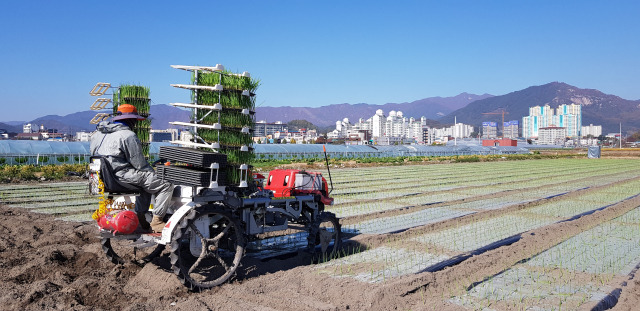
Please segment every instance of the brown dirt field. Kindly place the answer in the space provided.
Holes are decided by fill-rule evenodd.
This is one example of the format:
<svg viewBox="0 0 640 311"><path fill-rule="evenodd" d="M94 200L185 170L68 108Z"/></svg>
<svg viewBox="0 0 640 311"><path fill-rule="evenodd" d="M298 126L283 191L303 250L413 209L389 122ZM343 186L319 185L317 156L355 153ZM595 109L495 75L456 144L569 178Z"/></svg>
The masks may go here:
<svg viewBox="0 0 640 311"><path fill-rule="evenodd" d="M640 308L639 304L640 300L640 273L636 273L632 279L627 281L627 286L623 287L622 290L621 295L616 306L611 310L637 310Z"/></svg>
<svg viewBox="0 0 640 311"><path fill-rule="evenodd" d="M601 148L601 157L606 158L635 158L640 157L640 148ZM578 148L576 149L566 149L538 150L540 154L547 155L580 155L587 156L587 148Z"/></svg>
<svg viewBox="0 0 640 311"><path fill-rule="evenodd" d="M635 158L640 157L640 148L625 148L621 149L615 148L604 148L601 153L603 157L608 158Z"/></svg>

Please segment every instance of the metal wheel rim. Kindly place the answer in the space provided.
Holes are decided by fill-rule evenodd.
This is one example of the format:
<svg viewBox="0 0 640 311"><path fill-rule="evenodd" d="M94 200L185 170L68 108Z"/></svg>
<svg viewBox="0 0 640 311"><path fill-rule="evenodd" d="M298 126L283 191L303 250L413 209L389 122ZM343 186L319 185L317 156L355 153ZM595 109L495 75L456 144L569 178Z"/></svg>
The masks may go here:
<svg viewBox="0 0 640 311"><path fill-rule="evenodd" d="M229 280L235 273L244 254L244 240L239 221L230 214L218 209L201 211L196 217L195 213L180 224L181 235L172 242L172 264L176 273L184 284L193 290L207 289L221 284ZM207 237L196 228L195 222L203 217L221 217L210 225L210 231ZM193 235L200 240L199 256L194 256L189 249L190 240Z"/></svg>
<svg viewBox="0 0 640 311"><path fill-rule="evenodd" d="M323 212L317 218L310 229L309 238L309 250L320 259L328 260L336 256L341 246L342 239L341 228L339 221L333 213ZM329 246L331 242L333 242L333 246Z"/></svg>

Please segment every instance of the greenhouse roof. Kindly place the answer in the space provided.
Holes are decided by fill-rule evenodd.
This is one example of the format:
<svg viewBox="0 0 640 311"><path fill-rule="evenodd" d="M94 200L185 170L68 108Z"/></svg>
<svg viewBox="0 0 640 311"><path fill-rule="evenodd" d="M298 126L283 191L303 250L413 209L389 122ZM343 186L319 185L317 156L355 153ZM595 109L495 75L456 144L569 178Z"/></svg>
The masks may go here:
<svg viewBox="0 0 640 311"><path fill-rule="evenodd" d="M49 141L21 140L0 140L0 154L9 155L30 155L47 154L51 155L62 154L90 154L90 142L71 142ZM150 153L157 153L161 145L172 145L169 143L151 143L150 149Z"/></svg>
<svg viewBox="0 0 640 311"><path fill-rule="evenodd" d="M0 143L0 154L24 155L47 154L88 154L90 151L88 142L57 142L43 141L21 140L2 140Z"/></svg>
<svg viewBox="0 0 640 311"><path fill-rule="evenodd" d="M319 144L257 144L253 146L256 153L323 153L323 145ZM362 153L368 152L369 153L373 152L375 153L380 152L371 146L363 145L325 145L328 153L339 152Z"/></svg>
<svg viewBox="0 0 640 311"><path fill-rule="evenodd" d="M505 152L510 153L528 153L527 148L517 147L488 147L469 145L447 146L407 145L394 146L366 145L325 145L328 154L375 154L381 156L403 156L437 154L484 154ZM0 140L0 155L33 155L90 154L90 142L34 141L24 140ZM256 154L323 154L323 145L317 144L257 144L252 146ZM151 142L150 147L150 154L158 154L160 146L171 146L168 142L161 143Z"/></svg>

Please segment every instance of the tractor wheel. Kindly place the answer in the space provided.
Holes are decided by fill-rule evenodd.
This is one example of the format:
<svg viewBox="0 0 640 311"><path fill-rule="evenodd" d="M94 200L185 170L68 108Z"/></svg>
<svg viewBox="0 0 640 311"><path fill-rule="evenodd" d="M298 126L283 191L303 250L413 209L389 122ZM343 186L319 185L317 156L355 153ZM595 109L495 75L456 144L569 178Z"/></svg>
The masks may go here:
<svg viewBox="0 0 640 311"><path fill-rule="evenodd" d="M173 271L184 285L193 291L199 291L217 286L229 280L235 273L244 254L245 246L244 231L239 220L222 205L207 205L197 207L183 218L177 226L171 242L171 253L170 258Z"/></svg>
<svg viewBox="0 0 640 311"><path fill-rule="evenodd" d="M337 217L332 212L321 212L316 218L309 228L308 243L308 249L314 257L314 260L325 261L337 257L341 248L342 240L341 226Z"/></svg>
<svg viewBox="0 0 640 311"><path fill-rule="evenodd" d="M160 255L166 246L159 244L154 247L138 248L134 240L122 239L102 238L101 243L102 249L109 261L117 265L122 265L127 261L120 255L118 253L123 254L131 252L134 253L130 256L123 256L138 265L142 266Z"/></svg>

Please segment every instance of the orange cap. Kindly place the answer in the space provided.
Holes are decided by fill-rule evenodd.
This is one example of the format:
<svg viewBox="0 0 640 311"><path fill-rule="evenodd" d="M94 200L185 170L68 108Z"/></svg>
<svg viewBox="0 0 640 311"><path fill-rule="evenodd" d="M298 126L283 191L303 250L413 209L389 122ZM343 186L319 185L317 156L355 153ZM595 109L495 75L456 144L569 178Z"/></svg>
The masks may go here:
<svg viewBox="0 0 640 311"><path fill-rule="evenodd" d="M124 105L119 105L117 111L123 113L133 113L137 114L137 110L136 107L130 104L122 104Z"/></svg>
<svg viewBox="0 0 640 311"><path fill-rule="evenodd" d="M119 105L116 113L112 120L114 121L126 119L130 119L145 120L146 118L142 116L138 115L136 107L130 104L121 104L123 105Z"/></svg>

